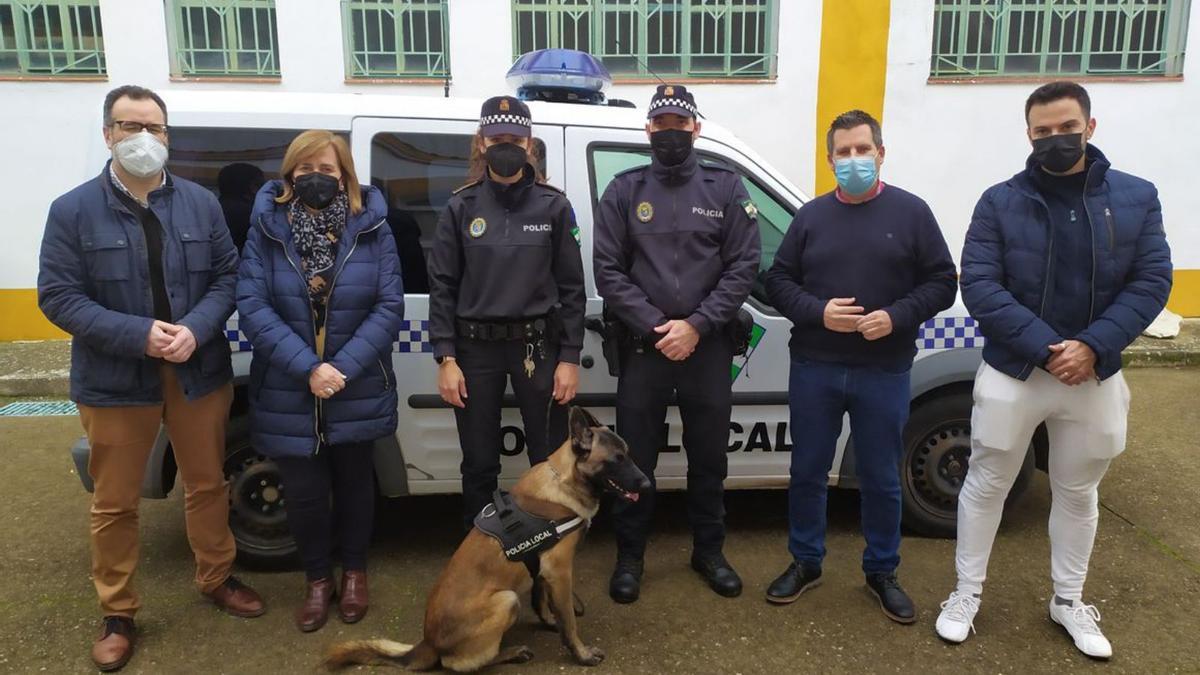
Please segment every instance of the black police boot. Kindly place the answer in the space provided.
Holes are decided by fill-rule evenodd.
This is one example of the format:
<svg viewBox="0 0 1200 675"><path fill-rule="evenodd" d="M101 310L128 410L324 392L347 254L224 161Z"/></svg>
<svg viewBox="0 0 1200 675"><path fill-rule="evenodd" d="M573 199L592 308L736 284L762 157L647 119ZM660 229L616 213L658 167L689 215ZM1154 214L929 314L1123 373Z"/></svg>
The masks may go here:
<svg viewBox="0 0 1200 675"><path fill-rule="evenodd" d="M910 624L916 622L916 614L914 606L911 600L901 587L895 573L871 574L865 576L868 589L879 601L883 613L892 620L904 624Z"/></svg>
<svg viewBox="0 0 1200 675"><path fill-rule="evenodd" d="M693 553L691 560L691 567L705 579L713 591L725 597L736 597L742 593L742 581L736 572L721 553Z"/></svg>
<svg viewBox="0 0 1200 675"><path fill-rule="evenodd" d="M810 563L803 563L793 561L784 572L771 583L766 592L767 601L777 604L788 604L794 602L802 593L819 585L822 573L821 567Z"/></svg>
<svg viewBox="0 0 1200 675"><path fill-rule="evenodd" d="M638 599L640 592L640 583L643 573L643 560L639 558L619 556L614 570L610 580L609 593L611 598L616 602L624 604L634 602Z"/></svg>

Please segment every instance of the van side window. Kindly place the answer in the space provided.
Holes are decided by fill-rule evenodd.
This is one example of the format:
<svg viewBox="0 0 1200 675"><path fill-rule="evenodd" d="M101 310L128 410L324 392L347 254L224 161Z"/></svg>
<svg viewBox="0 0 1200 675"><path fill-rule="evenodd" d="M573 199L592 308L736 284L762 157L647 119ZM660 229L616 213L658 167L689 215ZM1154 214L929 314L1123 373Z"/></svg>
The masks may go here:
<svg viewBox="0 0 1200 675"><path fill-rule="evenodd" d="M739 166L722 157L702 152L699 159L702 163L730 168L738 173L758 211L758 221L762 250L758 275L752 295L759 304L769 307L762 279L764 274L773 262L775 255L795 213L787 203L777 198L749 173ZM616 174L629 168L650 164L649 149L644 146L622 146L600 147L593 146L589 151L589 169L592 180L594 205L598 201Z"/></svg>
<svg viewBox="0 0 1200 675"><path fill-rule="evenodd" d="M233 239L239 250L243 247L250 225L250 216L255 196L265 181L277 178L287 147L302 130L235 128L174 127L170 131L169 155L167 169L172 174L200 184L210 190L218 197Z"/></svg>
<svg viewBox="0 0 1200 675"><path fill-rule="evenodd" d="M382 191L388 206L387 219L394 235L400 256L405 294L428 294L429 284L426 263L437 223L453 191L467 182L473 135L405 132L376 133L371 142L370 183ZM535 139L535 153L539 172L545 173L545 146L541 140Z"/></svg>

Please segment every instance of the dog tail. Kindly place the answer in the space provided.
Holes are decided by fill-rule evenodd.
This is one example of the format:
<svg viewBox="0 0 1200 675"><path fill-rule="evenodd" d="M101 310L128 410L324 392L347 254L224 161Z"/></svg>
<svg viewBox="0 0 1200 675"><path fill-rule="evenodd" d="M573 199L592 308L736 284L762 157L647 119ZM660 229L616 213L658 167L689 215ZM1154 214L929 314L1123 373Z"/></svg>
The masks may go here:
<svg viewBox="0 0 1200 675"><path fill-rule="evenodd" d="M324 666L331 671L353 664L378 665L399 665L411 670L424 670L436 666L439 659L435 650L424 641L415 646L384 639L370 639L341 642L330 648L323 662Z"/></svg>

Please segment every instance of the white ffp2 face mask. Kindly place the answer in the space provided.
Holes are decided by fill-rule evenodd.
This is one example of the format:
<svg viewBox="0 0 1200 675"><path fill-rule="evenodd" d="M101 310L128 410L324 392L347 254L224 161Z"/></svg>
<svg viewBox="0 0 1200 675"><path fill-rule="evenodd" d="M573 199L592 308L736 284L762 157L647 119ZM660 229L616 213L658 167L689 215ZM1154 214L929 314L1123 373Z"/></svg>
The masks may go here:
<svg viewBox="0 0 1200 675"><path fill-rule="evenodd" d="M149 178L159 173L164 167L168 154L168 149L162 141L147 131L142 131L118 142L113 147L113 155L123 168L131 174L140 178Z"/></svg>

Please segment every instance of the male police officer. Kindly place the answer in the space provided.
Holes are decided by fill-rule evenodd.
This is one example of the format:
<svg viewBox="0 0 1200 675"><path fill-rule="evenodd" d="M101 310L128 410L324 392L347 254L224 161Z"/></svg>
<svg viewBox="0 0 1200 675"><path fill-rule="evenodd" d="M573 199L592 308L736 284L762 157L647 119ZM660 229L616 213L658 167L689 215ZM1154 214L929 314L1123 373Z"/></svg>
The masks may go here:
<svg viewBox="0 0 1200 675"><path fill-rule="evenodd" d="M665 446L665 414L672 395L676 395L683 422L683 444L688 456L688 511L694 538L692 565L717 593L731 598L740 594L743 583L721 553L724 533L723 481L727 472L727 451L731 409L730 367L733 349L725 330L752 289L760 257L760 243L754 208L738 176L727 169L700 164L692 146L701 129L693 96L680 85L661 85L651 100L647 127L653 163L618 174L607 189L597 208L594 259L597 289L632 337L622 348L617 400L617 429L629 444L633 459L653 483L658 452ZM653 490L639 501L613 507L619 555L610 584L610 595L618 602L634 602L639 594L643 557L654 507Z"/></svg>

